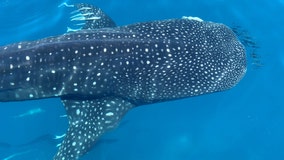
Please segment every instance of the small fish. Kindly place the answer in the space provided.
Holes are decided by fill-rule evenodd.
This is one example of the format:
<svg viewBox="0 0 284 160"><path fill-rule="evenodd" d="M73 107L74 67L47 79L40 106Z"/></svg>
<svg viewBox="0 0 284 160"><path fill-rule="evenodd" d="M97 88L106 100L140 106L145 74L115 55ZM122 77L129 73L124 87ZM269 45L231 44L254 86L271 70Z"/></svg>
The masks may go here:
<svg viewBox="0 0 284 160"><path fill-rule="evenodd" d="M27 112L14 116L14 118L22 118L27 116L31 116L41 113L45 112L46 111L40 108L35 108L33 109L27 111Z"/></svg>

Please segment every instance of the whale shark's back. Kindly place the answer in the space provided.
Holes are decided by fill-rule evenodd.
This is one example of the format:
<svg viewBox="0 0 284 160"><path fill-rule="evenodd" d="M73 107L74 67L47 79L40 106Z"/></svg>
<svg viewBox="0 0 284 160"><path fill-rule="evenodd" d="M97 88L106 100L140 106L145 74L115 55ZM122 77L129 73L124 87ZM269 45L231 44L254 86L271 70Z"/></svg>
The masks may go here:
<svg viewBox="0 0 284 160"><path fill-rule="evenodd" d="M31 42L26 42L0 47L0 65L2 76L0 83L0 93L2 101L19 100L57 96L94 97L112 95L122 97L137 105L199 95L228 89L237 84L246 71L246 58L244 48L235 35L229 28L222 24L186 19L170 19L170 20L147 22L118 27L79 31L57 37L53 37ZM17 71L17 74L11 73Z"/></svg>

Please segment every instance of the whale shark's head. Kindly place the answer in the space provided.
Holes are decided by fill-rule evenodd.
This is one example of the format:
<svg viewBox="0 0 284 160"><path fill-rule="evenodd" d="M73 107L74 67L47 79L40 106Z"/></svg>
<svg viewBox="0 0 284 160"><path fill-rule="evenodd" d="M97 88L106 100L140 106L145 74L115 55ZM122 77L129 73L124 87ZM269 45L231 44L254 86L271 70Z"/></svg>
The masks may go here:
<svg viewBox="0 0 284 160"><path fill-rule="evenodd" d="M237 37L233 31L225 25L216 23L209 22L206 26L206 31L202 31L207 38L201 37L199 38L200 44L202 44L204 51L200 53L205 54L201 57L197 57L196 59L200 66L196 69L200 69L200 73L198 77L207 78L202 82L210 81L214 82L212 86L214 91L218 90L220 91L228 89L234 86L242 79L245 74L247 69L246 60L246 52L244 46L239 42Z"/></svg>

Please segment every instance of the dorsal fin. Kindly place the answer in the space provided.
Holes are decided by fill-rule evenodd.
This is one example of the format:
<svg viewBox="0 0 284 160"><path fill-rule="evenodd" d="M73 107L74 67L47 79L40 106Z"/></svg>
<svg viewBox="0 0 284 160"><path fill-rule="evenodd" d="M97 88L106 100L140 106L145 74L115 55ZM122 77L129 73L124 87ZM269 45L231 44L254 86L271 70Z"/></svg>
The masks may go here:
<svg viewBox="0 0 284 160"><path fill-rule="evenodd" d="M97 29L102 28L115 27L116 25L114 21L99 8L92 5L83 3L73 5L78 9L70 13L75 15L71 16L71 21L79 21L79 24L76 25L82 25L84 26L79 29ZM72 31L72 29L69 29L69 31Z"/></svg>

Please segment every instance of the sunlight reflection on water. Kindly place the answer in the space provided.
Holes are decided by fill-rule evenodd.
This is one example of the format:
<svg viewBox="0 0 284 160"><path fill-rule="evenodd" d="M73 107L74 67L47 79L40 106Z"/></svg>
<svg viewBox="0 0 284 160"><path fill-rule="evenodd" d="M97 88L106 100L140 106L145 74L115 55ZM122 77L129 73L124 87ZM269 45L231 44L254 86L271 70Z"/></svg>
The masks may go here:
<svg viewBox="0 0 284 160"><path fill-rule="evenodd" d="M32 40L41 38L45 36L52 36L48 34L51 29L55 30L55 29L61 21L64 9L62 8L58 8L56 3L50 3L47 1L41 1L40 3L37 1L31 1L15 0L11 1L5 0L0 2L0 19L1 23L0 30L0 37L1 35L0 45L3 45L9 43L25 40ZM65 30L64 26L62 29ZM60 4L60 1L57 2Z"/></svg>

